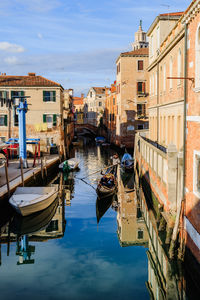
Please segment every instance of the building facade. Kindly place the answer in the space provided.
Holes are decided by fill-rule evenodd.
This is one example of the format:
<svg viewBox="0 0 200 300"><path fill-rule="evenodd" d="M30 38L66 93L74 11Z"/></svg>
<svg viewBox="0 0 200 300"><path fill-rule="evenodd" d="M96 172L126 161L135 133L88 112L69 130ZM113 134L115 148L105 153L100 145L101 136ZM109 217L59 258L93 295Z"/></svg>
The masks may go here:
<svg viewBox="0 0 200 300"><path fill-rule="evenodd" d="M111 86L111 87L106 89L105 111L104 114L104 124L107 129L107 138L109 142L115 144L116 142L116 120L117 110L116 91L116 80Z"/></svg>
<svg viewBox="0 0 200 300"><path fill-rule="evenodd" d="M186 244L195 257L200 263L200 184L200 108L199 104L200 98L200 0L197 1L193 1L185 13L183 21L187 37L186 41L187 55L187 73L186 78L187 88L185 108L185 116L186 120L185 125L185 190L185 218L184 216L186 239Z"/></svg>
<svg viewBox="0 0 200 300"><path fill-rule="evenodd" d="M84 123L86 123L90 124L94 126L98 126L100 123L100 121L103 117L105 106L105 92L106 88L104 87L91 87L89 90L87 95L85 99L84 100Z"/></svg>
<svg viewBox="0 0 200 300"><path fill-rule="evenodd" d="M121 53L116 62L117 70L116 82L117 98L117 106L116 129L116 144L120 146L124 145L126 148L134 148L134 138L136 130L147 129L148 127L148 118L147 113L148 95L149 85L147 68L148 66L148 43L146 40L146 34L140 26L138 31L136 34L137 39L133 45L133 51Z"/></svg>
<svg viewBox="0 0 200 300"><path fill-rule="evenodd" d="M28 76L9 76L4 74L0 76L0 95L1 99L0 116L0 132L2 141L11 138L18 137L18 114L15 104L11 107L4 105L3 101L7 99L13 99L13 103L15 103L17 97L23 96L27 96L28 107L28 111L26 114L26 132L27 138L40 138L41 151L46 151L51 144L63 145L64 141L64 118L63 114L64 104L64 90L61 85L45 78L34 73L29 73Z"/></svg>
<svg viewBox="0 0 200 300"><path fill-rule="evenodd" d="M75 123L78 124L83 124L84 122L84 94L81 94L81 97L73 97L73 102L75 118Z"/></svg>

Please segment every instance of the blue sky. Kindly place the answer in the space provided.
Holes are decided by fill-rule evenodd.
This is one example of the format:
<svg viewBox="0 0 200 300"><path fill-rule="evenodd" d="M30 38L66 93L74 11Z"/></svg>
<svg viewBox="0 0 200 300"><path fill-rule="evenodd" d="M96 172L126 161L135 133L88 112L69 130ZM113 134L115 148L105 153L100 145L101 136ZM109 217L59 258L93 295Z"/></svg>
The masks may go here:
<svg viewBox="0 0 200 300"><path fill-rule="evenodd" d="M0 17L1 21L0 32L0 59L1 63L0 72L7 73L7 75L25 75L29 72L35 72L38 74L62 84L64 88L73 88L77 97L82 92L86 93L91 86L109 86L115 79L115 63L116 59L120 53L131 49L131 44L134 39L134 33L137 31L140 19L143 19L143 30L147 30L157 15L161 13L179 11L185 10L191 1L189 0L156 0L152 1L144 0L102 0L100 1L90 0L8 0L0 0Z"/></svg>

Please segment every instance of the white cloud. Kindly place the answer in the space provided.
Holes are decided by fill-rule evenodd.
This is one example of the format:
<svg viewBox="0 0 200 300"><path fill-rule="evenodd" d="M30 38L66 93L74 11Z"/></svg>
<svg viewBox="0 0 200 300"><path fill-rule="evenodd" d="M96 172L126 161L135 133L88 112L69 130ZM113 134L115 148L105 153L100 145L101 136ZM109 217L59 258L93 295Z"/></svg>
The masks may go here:
<svg viewBox="0 0 200 300"><path fill-rule="evenodd" d="M37 35L39 39L43 39L43 35L40 33L37 34Z"/></svg>
<svg viewBox="0 0 200 300"><path fill-rule="evenodd" d="M18 53L23 52L26 50L21 46L16 44L12 44L8 42L0 42L0 50L8 52Z"/></svg>
<svg viewBox="0 0 200 300"><path fill-rule="evenodd" d="M13 56L9 57L7 57L4 59L5 63L6 63L10 65L15 65L19 62L18 61L17 57Z"/></svg>

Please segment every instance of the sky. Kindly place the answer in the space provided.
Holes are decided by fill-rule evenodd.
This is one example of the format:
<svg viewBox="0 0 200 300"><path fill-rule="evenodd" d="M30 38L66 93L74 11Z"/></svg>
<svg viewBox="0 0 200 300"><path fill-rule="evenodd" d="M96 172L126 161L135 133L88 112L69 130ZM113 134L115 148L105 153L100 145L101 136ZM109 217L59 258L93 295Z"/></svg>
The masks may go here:
<svg viewBox="0 0 200 300"><path fill-rule="evenodd" d="M30 71L59 83L66 89L70 88L74 89L75 96L80 96L81 93L87 93L88 89L93 86L110 86L116 78L116 69L115 62L120 53L131 50L131 44L134 40L134 34L138 29L140 18L143 22L143 30L147 31L153 21L158 14L163 13L179 11L184 11L190 4L191 0L156 0L152 1L146 0L102 0L100 1L92 0L0 0L0 17L1 21L0 32L0 72L9 75L27 75Z"/></svg>

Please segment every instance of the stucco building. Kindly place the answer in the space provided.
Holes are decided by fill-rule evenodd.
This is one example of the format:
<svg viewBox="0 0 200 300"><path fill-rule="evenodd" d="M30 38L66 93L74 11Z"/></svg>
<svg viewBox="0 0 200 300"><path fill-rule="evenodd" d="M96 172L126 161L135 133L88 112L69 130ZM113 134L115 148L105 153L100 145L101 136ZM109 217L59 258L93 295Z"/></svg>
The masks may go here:
<svg viewBox="0 0 200 300"><path fill-rule="evenodd" d="M84 99L84 123L86 123L90 124L94 126L98 126L100 122L100 120L103 116L105 107L105 87L91 87L88 92L86 97Z"/></svg>
<svg viewBox="0 0 200 300"><path fill-rule="evenodd" d="M147 111L148 97L149 85L147 68L148 66L148 43L146 40L146 33L143 31L140 23L139 29L136 35L136 40L133 44L133 50L128 52L121 53L116 62L117 70L116 80L117 100L116 134L116 144L121 146L123 145L129 148L133 148L134 144L134 138L136 130L139 130L148 128L148 120Z"/></svg>
<svg viewBox="0 0 200 300"><path fill-rule="evenodd" d="M200 98L200 0L193 1L185 13L183 20L183 24L185 27L185 31L187 35L186 43L187 53L187 81L186 79L187 89L185 107L185 182L185 216L184 220L185 222L186 244L195 257L200 263L200 108L199 104Z"/></svg>
<svg viewBox="0 0 200 300"><path fill-rule="evenodd" d="M75 118L75 123L79 124L83 124L84 122L83 118L84 116L84 94L81 94L81 97L73 97L73 102Z"/></svg>
<svg viewBox="0 0 200 300"><path fill-rule="evenodd" d="M27 138L40 138L41 151L47 151L48 146L52 144L63 145L64 141L64 120L68 114L63 116L64 104L64 90L61 85L45 78L34 73L30 73L26 76L11 76L4 74L0 75L0 95L1 99L11 99L15 102L16 97L21 96L28 96L31 98L27 98L28 105L28 111L26 114L26 128ZM16 106L8 107L2 103L0 109L0 131L1 139L6 140L11 137L18 137L18 115Z"/></svg>
<svg viewBox="0 0 200 300"><path fill-rule="evenodd" d="M108 141L114 144L116 143L116 120L117 110L116 91L116 80L112 85L111 83L111 87L106 89L105 111L104 114L104 124L107 129L107 137Z"/></svg>

